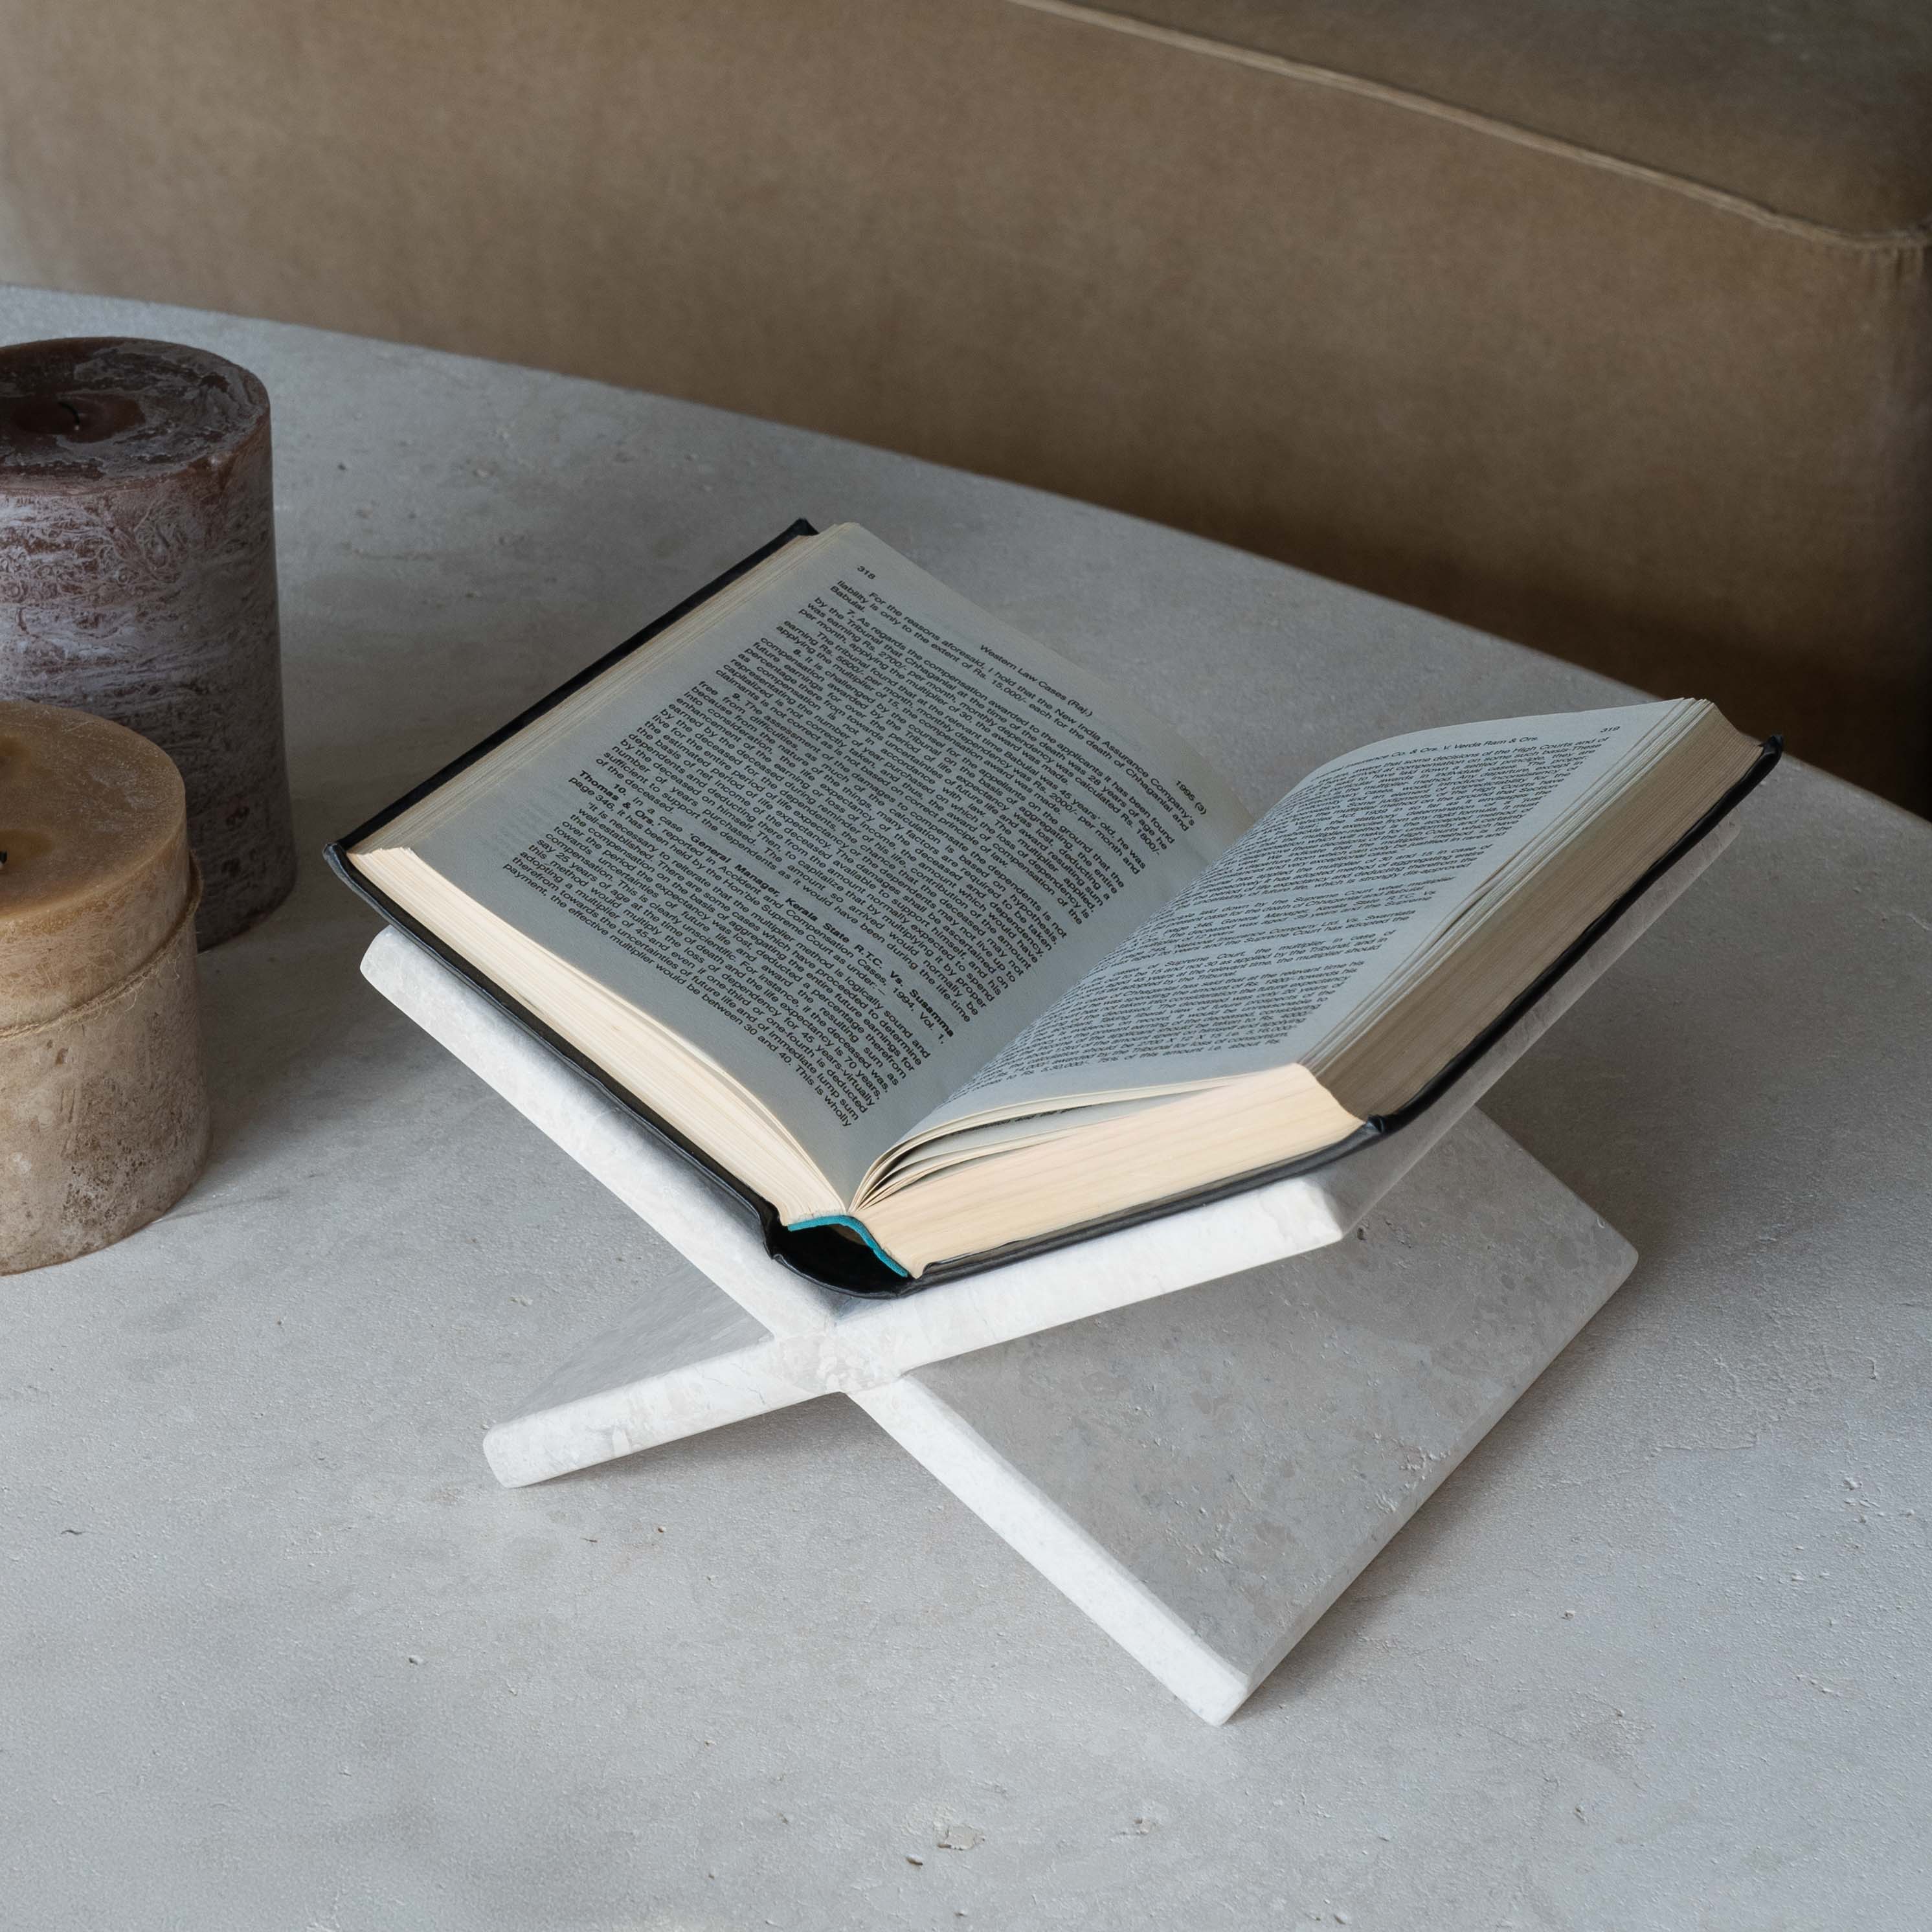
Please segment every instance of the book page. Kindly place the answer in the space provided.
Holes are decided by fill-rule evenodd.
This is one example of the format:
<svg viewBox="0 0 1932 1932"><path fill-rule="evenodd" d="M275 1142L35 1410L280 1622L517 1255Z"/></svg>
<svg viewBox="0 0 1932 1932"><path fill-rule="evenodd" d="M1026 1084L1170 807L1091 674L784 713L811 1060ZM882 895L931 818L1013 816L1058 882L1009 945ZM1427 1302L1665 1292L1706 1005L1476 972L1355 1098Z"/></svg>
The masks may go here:
<svg viewBox="0 0 1932 1932"><path fill-rule="evenodd" d="M584 704L577 722L412 843L422 859L483 905L672 1028L722 1065L768 1106L848 1197L866 1166L1217 856L1250 822L1247 813L1194 752L1116 692L938 584L863 531L849 525L820 540L656 674L629 668L614 705Z"/></svg>
<svg viewBox="0 0 1932 1932"><path fill-rule="evenodd" d="M1161 1088L1257 1072L1300 1060L1345 1014L1359 1012L1513 856L1522 854L1684 714L1682 704L1664 704L1465 726L1391 740L1335 760L1305 778L1171 905L1132 936L940 1108L920 1130L1087 1094Z"/></svg>

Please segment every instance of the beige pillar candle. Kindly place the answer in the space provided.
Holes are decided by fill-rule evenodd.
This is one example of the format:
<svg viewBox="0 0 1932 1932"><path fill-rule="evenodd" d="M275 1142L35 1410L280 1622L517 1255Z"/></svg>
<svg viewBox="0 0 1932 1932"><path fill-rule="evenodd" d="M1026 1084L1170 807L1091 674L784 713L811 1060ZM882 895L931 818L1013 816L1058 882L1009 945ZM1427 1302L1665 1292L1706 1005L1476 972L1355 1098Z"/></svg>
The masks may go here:
<svg viewBox="0 0 1932 1932"><path fill-rule="evenodd" d="M156 746L124 728L64 707L0 700L0 1275L61 1262L118 1240L167 1210L190 1186L206 1157L208 1124L196 1002L194 919L200 885L188 854L184 785L173 763Z"/></svg>

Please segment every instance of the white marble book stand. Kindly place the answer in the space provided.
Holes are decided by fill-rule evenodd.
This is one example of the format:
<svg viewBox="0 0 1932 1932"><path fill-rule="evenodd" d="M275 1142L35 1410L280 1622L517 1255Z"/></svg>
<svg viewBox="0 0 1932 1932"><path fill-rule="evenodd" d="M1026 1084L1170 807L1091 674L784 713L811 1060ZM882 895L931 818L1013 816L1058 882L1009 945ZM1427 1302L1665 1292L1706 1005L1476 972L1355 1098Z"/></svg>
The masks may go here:
<svg viewBox="0 0 1932 1932"><path fill-rule="evenodd" d="M1408 1127L1326 1169L886 1302L823 1289L769 1258L748 1216L425 951L390 931L370 946L364 976L680 1250L715 1286L686 1277L643 1293L632 1319L581 1349L484 1441L491 1468L505 1485L526 1485L820 1394L845 1394L1193 1710L1214 1724L1228 1718L1625 1278L1636 1258L1625 1241L1473 1107L1474 1101L1708 866L1735 831L1727 821L1655 885L1457 1084Z"/></svg>

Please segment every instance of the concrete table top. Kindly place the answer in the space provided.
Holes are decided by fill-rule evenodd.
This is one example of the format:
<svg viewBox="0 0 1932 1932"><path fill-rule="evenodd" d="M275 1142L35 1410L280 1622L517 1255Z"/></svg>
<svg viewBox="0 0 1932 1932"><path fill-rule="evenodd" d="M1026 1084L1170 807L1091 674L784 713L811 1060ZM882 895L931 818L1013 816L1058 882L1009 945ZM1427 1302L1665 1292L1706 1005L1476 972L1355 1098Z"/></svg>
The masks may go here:
<svg viewBox="0 0 1932 1932"><path fill-rule="evenodd" d="M1796 1927L1916 1925L1932 1892L1932 826L1802 767L1776 774L1710 878L1490 1096L1486 1111L1638 1247L1632 1280L1232 1724L1200 1726L849 1405L795 1408L533 1490L498 1490L479 1438L571 1339L611 1325L638 1282L686 1264L357 976L373 922L320 864L319 848L794 516L856 518L974 598L1140 692L1261 803L1326 756L1398 729L1618 700L1619 687L1534 654L1245 556L1068 502L680 403L409 349L149 305L0 290L0 338L135 332L202 344L256 370L274 398L290 754L304 874L288 905L202 963L218 1138L208 1174L172 1214L115 1250L0 1284L0 1924L52 1928L616 1932L715 1928Z"/></svg>

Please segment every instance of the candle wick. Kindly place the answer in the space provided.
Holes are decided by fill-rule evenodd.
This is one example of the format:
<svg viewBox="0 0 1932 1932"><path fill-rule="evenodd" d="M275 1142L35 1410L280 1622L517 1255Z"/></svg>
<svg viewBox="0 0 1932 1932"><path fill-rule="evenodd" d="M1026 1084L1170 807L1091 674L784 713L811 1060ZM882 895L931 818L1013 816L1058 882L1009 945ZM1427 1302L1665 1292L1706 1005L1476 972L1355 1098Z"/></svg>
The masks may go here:
<svg viewBox="0 0 1932 1932"><path fill-rule="evenodd" d="M63 398L58 399L58 406L70 416L76 428L80 427L82 422L81 412L71 402Z"/></svg>

